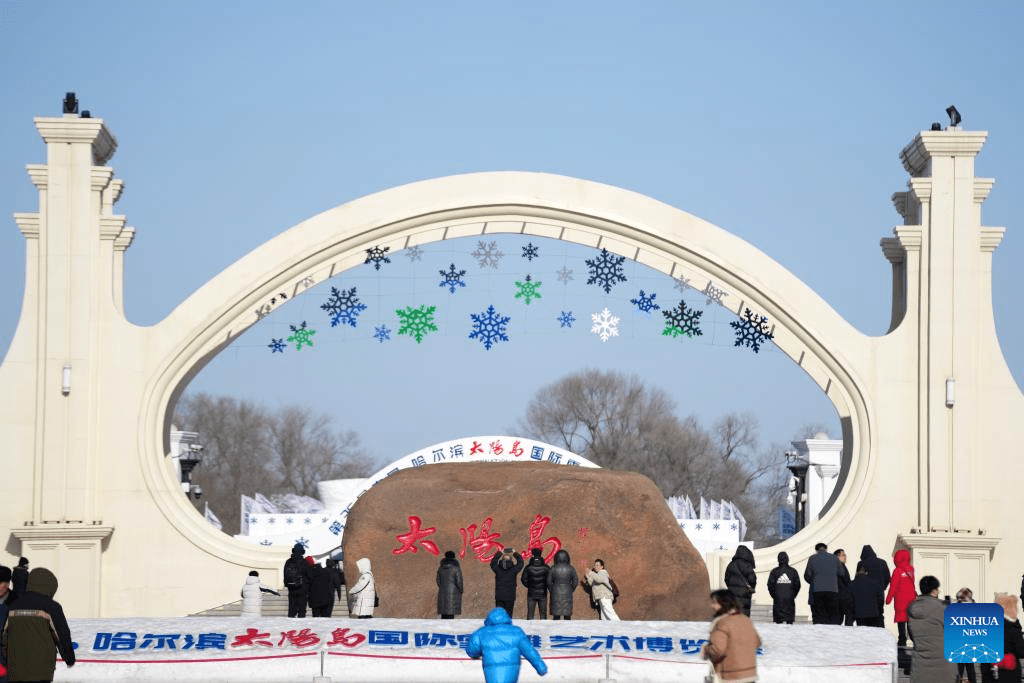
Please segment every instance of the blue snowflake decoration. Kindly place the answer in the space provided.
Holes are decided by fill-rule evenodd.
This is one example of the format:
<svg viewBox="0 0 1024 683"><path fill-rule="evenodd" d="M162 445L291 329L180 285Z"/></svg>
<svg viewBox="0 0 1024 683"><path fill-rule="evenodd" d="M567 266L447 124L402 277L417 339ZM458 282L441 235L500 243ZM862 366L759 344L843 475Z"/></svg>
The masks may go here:
<svg viewBox="0 0 1024 683"><path fill-rule="evenodd" d="M736 336L734 346L746 346L752 349L755 353L759 352L760 346L766 341L773 340L773 333L766 316L758 315L751 312L749 308L746 308L741 320L731 322L730 326L734 329Z"/></svg>
<svg viewBox="0 0 1024 683"><path fill-rule="evenodd" d="M561 311L561 314L557 318L560 324L560 327L565 328L565 327L572 328L572 323L576 321L576 318L572 314L572 312Z"/></svg>
<svg viewBox="0 0 1024 683"><path fill-rule="evenodd" d="M272 353L283 353L286 346L284 342L283 338L272 338L271 343L267 346L271 349Z"/></svg>
<svg viewBox="0 0 1024 683"><path fill-rule="evenodd" d="M400 323L398 334L412 336L418 344L430 332L437 332L438 328L434 321L435 306L428 307L424 304L415 309L409 306L404 309L397 309L395 314L399 317Z"/></svg>
<svg viewBox="0 0 1024 683"><path fill-rule="evenodd" d="M522 247L522 257L528 259L531 263L533 259L539 257L539 248L531 243L526 246Z"/></svg>
<svg viewBox="0 0 1024 683"><path fill-rule="evenodd" d="M604 290L606 294L610 292L613 286L620 282L626 282L627 278L623 273L622 265L625 260L625 256L614 256L604 247L596 259L586 259L585 263L589 268L589 277L586 284L596 284Z"/></svg>
<svg viewBox="0 0 1024 683"><path fill-rule="evenodd" d="M423 251L420 246L414 246L406 249L406 255L409 259L410 262L420 261Z"/></svg>
<svg viewBox="0 0 1024 683"><path fill-rule="evenodd" d="M321 309L327 311L330 315L330 322L332 327L342 324L347 324L356 328L358 315L368 307L360 302L356 294L357 288L353 287L347 291L343 291L331 286L331 294L326 303L321 305Z"/></svg>
<svg viewBox="0 0 1024 683"><path fill-rule="evenodd" d="M390 259L385 255L391 248L386 246L382 248L378 246L365 250L367 255L364 265L365 264L373 263L376 270L379 271L382 263L391 263Z"/></svg>
<svg viewBox="0 0 1024 683"><path fill-rule="evenodd" d="M645 296L645 292L641 288L638 298L629 300L630 302L637 306L637 309L642 312L649 313L653 311L660 310L661 306L653 302L656 297L656 293L653 293L649 296Z"/></svg>
<svg viewBox="0 0 1024 683"><path fill-rule="evenodd" d="M306 321L303 321L299 327L292 325L289 326L293 334L286 339L286 341L295 343L297 351L301 349L305 344L312 348L313 344L311 337L317 332L309 327L308 329Z"/></svg>
<svg viewBox="0 0 1024 683"><path fill-rule="evenodd" d="M448 287L451 293L454 294L457 286L465 288L467 284L461 278L467 274L465 270L457 271L453 262L448 272L439 269L439 273L443 279L440 283L439 287Z"/></svg>
<svg viewBox="0 0 1024 683"><path fill-rule="evenodd" d="M373 337L378 339L381 344L385 341L390 340L391 331L386 325L382 325L375 328L375 332Z"/></svg>
<svg viewBox="0 0 1024 683"><path fill-rule="evenodd" d="M704 311L688 308L683 300L676 307L661 312L666 319L665 326L662 332L662 336L670 336L674 338L680 335L684 335L689 337L702 336L699 322Z"/></svg>
<svg viewBox="0 0 1024 683"><path fill-rule="evenodd" d="M529 273L523 281L515 281L515 285L518 291L515 295L515 299L524 298L527 305L531 303L532 298L541 299L541 295L538 290L542 283L540 282L533 282Z"/></svg>
<svg viewBox="0 0 1024 683"><path fill-rule="evenodd" d="M499 341L509 341L506 331L506 326L510 320L510 316L502 316L496 312L492 303L486 311L479 314L469 314L474 323L473 331L469 335L469 339L479 339L484 345L489 351L493 344Z"/></svg>

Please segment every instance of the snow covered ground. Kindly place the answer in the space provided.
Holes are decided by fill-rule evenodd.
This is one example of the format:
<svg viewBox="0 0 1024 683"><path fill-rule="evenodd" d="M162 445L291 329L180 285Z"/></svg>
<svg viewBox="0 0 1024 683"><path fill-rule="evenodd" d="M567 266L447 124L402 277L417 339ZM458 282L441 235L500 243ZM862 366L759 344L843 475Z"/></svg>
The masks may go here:
<svg viewBox="0 0 1024 683"><path fill-rule="evenodd" d="M234 682L292 683L324 677L333 681L372 682L415 681L483 681L481 664L465 657L464 640L483 623L481 619L433 620L383 619L362 620L269 618L256 620L229 618L121 619L82 619L69 621L79 662L70 670L59 662L54 681ZM594 682L605 680L636 683L702 681L709 666L697 656L710 627L706 622L515 621L532 638L550 668L542 680L524 660L520 681ZM894 682L895 638L885 629L857 627L757 624L764 644L758 658L760 680L767 683L827 681L886 683Z"/></svg>

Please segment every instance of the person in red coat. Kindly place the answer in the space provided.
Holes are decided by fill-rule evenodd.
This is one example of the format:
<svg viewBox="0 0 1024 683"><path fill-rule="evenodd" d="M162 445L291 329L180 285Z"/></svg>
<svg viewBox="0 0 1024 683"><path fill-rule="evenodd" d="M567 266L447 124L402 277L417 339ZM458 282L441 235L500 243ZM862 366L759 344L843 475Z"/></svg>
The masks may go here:
<svg viewBox="0 0 1024 683"><path fill-rule="evenodd" d="M894 619L899 631L898 642L899 648L907 645L907 625L908 621L907 608L916 597L914 569L910 562L910 552L905 549L899 549L894 555L895 568L892 573L892 577L885 603L887 604L894 603L895 612Z"/></svg>

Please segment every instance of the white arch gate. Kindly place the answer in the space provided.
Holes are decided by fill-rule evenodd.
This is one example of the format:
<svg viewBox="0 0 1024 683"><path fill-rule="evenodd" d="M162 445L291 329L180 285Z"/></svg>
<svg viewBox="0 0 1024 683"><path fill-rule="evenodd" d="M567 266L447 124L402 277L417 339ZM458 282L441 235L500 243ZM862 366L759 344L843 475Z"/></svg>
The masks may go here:
<svg viewBox="0 0 1024 683"><path fill-rule="evenodd" d="M893 267L893 331L880 338L860 334L793 275L752 246L704 221L643 196L591 182L543 174L491 173L437 179L388 190L329 210L284 232L220 273L152 328L135 327L122 315L123 257L135 231L112 211L123 185L106 165L117 145L101 119L36 118L48 150L47 164L27 167L40 195L40 211L15 216L27 245L25 299L19 324L0 374L3 401L0 418L13 458L0 484L0 517L9 555L32 554L35 564L51 566L71 590L62 595L75 615L180 615L232 599L236 588L194 578L256 568L276 578L284 558L277 552L235 541L206 525L181 495L168 455L169 412L183 388L202 366L275 305L276 293L299 294L307 287L365 262L367 248L391 250L458 237L510 232L554 238L609 250L677 278L711 283L729 293L726 306L738 313L748 306L774 321L774 342L828 394L840 417L845 445L842 487L829 512L806 532L757 556L759 569L770 570L776 550L786 550L795 563L807 559L818 539L912 548L919 573L935 573L945 585L972 585L980 596L1011 587L1024 562L1024 530L1005 512L1024 465L1003 455L1024 439L1024 401L1000 353L991 310L991 256L1004 230L980 226L980 209L993 181L974 178L973 163L986 134L956 130L921 132L902 153L910 190L893 196L905 223L881 244ZM947 379L956 398L947 406Z"/></svg>

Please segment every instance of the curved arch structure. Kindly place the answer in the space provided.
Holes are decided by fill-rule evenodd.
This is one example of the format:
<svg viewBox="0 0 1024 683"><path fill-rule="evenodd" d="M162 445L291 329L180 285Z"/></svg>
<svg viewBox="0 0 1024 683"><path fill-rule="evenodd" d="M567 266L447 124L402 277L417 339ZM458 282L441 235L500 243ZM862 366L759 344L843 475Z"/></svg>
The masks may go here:
<svg viewBox="0 0 1024 683"><path fill-rule="evenodd" d="M170 412L187 383L208 361L274 307L278 291L300 296L304 289L364 262L367 248L399 249L459 237L515 233L566 240L623 255L674 277L711 285L727 294L722 303L738 314L749 307L774 321L774 342L826 392L840 416L845 446L839 493L824 517L781 545L755 555L762 572L771 568L776 550L786 550L795 564L809 557L818 539L849 546L870 542L883 554L901 545L912 549L919 572L936 574L945 585L972 585L981 596L1005 588L1024 562L1024 532L999 511L1023 473L1021 461L1006 463L1003 452L1024 440L1024 402L999 350L991 309L991 257L1003 230L980 226L980 207L993 181L973 178L973 163L986 135L955 130L920 133L902 154L910 189L893 196L904 221L881 246L893 265L893 329L885 337L868 337L855 330L807 286L759 250L705 221L639 194L583 180L535 173L484 173L437 179L395 188L331 209L286 231L224 270L153 327L134 327L122 314L122 259L135 231L111 211L122 185L104 165L117 145L100 119L63 118L35 120L49 148L48 164L28 167L40 194L40 213L15 215L27 243L25 300L19 325L0 373L0 390L20 400L3 402L0 419L16 457L2 486L2 524L10 524L8 549L18 546L81 587L65 598L77 615L180 614L223 602L234 589L194 583L189 577L256 568L275 577L285 559L281 553L231 539L205 524L184 499L167 456ZM140 557L160 557L159 582L136 569ZM955 383L955 399L946 406L946 379Z"/></svg>

